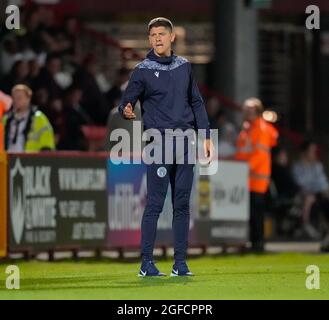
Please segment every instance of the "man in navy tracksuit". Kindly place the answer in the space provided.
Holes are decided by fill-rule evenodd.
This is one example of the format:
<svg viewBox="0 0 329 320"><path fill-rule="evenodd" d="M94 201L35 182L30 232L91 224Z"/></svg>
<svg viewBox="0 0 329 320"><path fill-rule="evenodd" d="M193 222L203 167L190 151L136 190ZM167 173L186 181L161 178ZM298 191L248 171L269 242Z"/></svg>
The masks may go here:
<svg viewBox="0 0 329 320"><path fill-rule="evenodd" d="M168 152L164 147L167 143L167 135L164 134L166 129L182 129L185 133L186 129L206 129L206 136L203 144L205 156L211 159L213 148L209 135L209 126L208 119L204 104L192 74L191 65L185 58L174 55L171 49L171 45L175 38L172 22L165 18L155 18L148 24L149 38L152 49L144 60L135 67L120 103L119 110L125 119L135 119L133 108L138 99L141 103L144 129L157 129L161 136L162 150ZM158 217L162 211L169 184L170 182L172 190L174 247L175 252L174 256L175 262L171 276L192 275L186 264L186 254L188 243L189 219L189 202L193 179L193 165L187 161L189 141L185 135L173 141L170 151L175 159L175 154L179 151L176 147L178 139L183 139L184 150L183 155L183 162L166 163L163 155L161 163L147 164L147 201L142 221L141 229L142 235L141 244L142 262L139 276L160 276L165 275L158 270L153 261L153 251L156 234Z"/></svg>

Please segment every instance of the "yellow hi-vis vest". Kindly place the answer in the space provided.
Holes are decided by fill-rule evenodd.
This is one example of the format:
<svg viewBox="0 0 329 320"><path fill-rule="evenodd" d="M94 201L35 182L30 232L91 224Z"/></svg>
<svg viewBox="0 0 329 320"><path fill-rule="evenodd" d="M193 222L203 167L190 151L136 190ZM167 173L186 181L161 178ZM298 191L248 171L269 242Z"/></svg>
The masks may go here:
<svg viewBox="0 0 329 320"><path fill-rule="evenodd" d="M38 152L44 150L55 150L55 141L54 132L52 127L48 119L45 114L38 110L33 108L30 113L29 117L31 117L30 122L30 127L26 137L24 149L25 152ZM10 114L5 114L3 120L5 131L5 140L8 139L9 133L8 135L9 127L7 125L8 119L10 122ZM8 146L7 141L5 141L5 145Z"/></svg>

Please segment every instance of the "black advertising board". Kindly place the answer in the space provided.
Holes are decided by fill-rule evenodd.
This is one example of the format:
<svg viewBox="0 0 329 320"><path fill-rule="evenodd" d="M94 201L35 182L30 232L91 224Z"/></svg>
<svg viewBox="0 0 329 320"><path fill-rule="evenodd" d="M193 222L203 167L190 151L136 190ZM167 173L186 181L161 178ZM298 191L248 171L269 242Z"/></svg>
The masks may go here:
<svg viewBox="0 0 329 320"><path fill-rule="evenodd" d="M107 186L106 157L65 156L57 153L53 155L41 156L14 154L9 154L9 215L8 219L9 241L9 250L14 251L30 248L34 250L53 249L64 247L92 247L103 246L106 238L107 228Z"/></svg>

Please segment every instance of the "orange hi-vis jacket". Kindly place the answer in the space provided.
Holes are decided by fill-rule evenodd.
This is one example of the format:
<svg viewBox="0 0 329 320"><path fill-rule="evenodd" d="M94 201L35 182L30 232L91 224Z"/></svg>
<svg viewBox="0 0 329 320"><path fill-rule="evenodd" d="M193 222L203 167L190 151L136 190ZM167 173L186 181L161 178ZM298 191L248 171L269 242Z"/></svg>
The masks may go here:
<svg viewBox="0 0 329 320"><path fill-rule="evenodd" d="M0 152L4 150L4 127L2 121L2 117L4 113L8 110L11 105L12 101L11 97L5 94L1 91L0 92Z"/></svg>
<svg viewBox="0 0 329 320"><path fill-rule="evenodd" d="M3 114L5 111L5 107L3 102L1 100L0 103L0 152L4 150L4 128L2 122L2 118Z"/></svg>
<svg viewBox="0 0 329 320"><path fill-rule="evenodd" d="M274 126L264 120L264 119L260 117L250 124L245 122L243 130L240 133L237 142L237 148L236 159L239 160L247 161L249 165L249 189L251 192L264 193L267 191L270 183L271 169L271 148L277 144L278 132Z"/></svg>

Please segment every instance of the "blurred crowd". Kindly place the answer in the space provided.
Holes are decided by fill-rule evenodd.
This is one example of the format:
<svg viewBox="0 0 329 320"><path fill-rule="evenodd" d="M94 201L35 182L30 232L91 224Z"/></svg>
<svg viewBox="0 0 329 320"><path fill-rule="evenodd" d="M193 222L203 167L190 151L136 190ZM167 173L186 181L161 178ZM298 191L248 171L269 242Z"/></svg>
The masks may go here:
<svg viewBox="0 0 329 320"><path fill-rule="evenodd" d="M31 103L36 106L47 116L54 130L57 150L88 150L88 144L80 126L87 125L105 126L110 110L116 106L121 95L121 86L129 79L129 70L122 68L116 71L115 79L109 79L105 71L100 69L96 56L93 52L84 54L81 53L80 24L76 17L67 17L59 20L52 11L42 6L37 6L21 11L21 29L17 31L3 30L0 35L0 90L4 93L10 95L13 87L18 84L23 84L32 89L33 93Z"/></svg>
<svg viewBox="0 0 329 320"><path fill-rule="evenodd" d="M272 152L273 157L272 166L272 184L270 190L270 194L272 197L272 209L277 220L277 233L283 235L297 239L322 240L327 248L329 245L328 221L329 217L329 182L322 163L319 159L319 149L317 144L311 140L307 140L300 146L299 154L295 161L290 161L287 149L281 146L276 147Z"/></svg>

